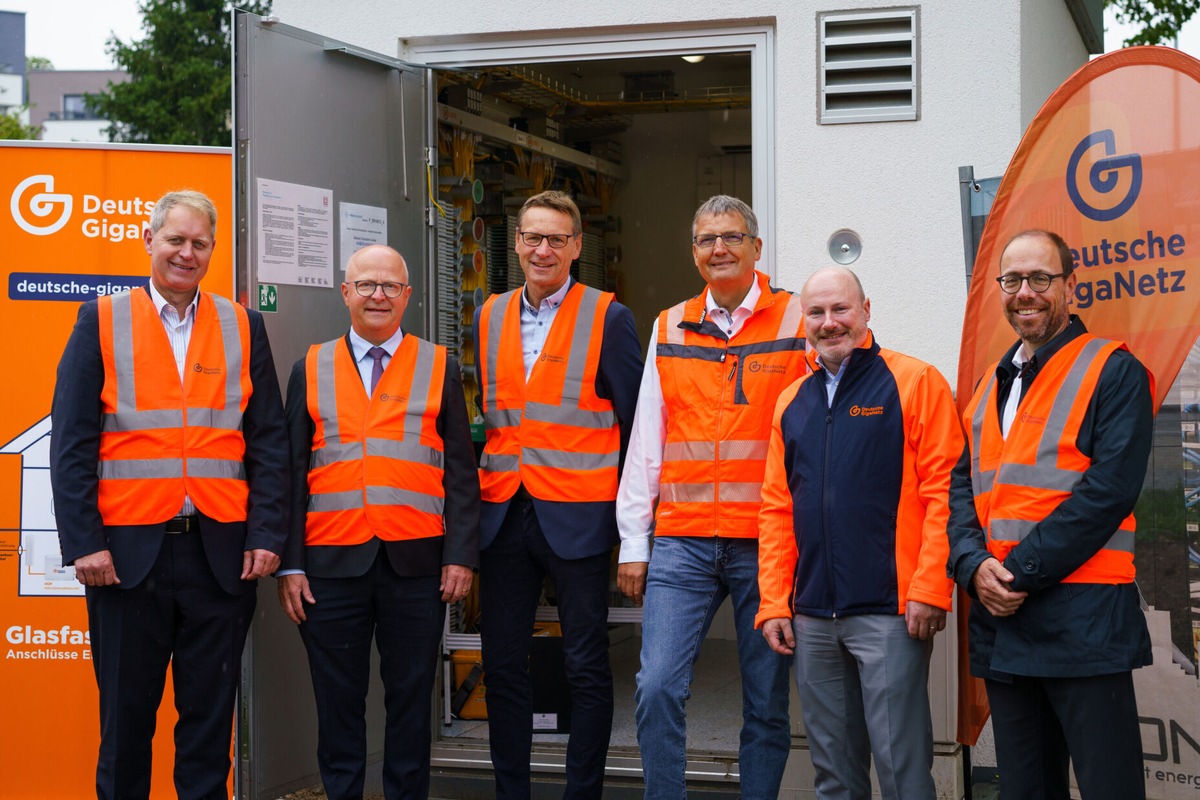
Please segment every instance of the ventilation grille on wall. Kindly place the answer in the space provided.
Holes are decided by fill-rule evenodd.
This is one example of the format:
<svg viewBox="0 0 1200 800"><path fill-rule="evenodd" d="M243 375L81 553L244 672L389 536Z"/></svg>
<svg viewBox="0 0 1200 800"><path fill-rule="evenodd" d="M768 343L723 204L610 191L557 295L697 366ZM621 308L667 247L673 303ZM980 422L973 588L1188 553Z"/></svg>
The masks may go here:
<svg viewBox="0 0 1200 800"><path fill-rule="evenodd" d="M820 122L824 124L905 120L917 120L917 9L901 9L876 12L842 12L823 14L819 16L820 98Z"/></svg>

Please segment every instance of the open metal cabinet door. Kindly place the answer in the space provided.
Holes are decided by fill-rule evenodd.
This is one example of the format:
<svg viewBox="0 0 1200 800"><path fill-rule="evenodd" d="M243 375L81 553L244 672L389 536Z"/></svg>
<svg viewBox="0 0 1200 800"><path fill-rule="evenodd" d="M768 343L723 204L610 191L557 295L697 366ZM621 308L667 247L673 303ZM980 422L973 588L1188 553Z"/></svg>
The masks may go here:
<svg viewBox="0 0 1200 800"><path fill-rule="evenodd" d="M313 344L336 338L348 329L348 316L338 287L345 276L341 266L355 243L343 240L339 219L345 202L386 210L386 241L407 257L413 291L403 324L406 331L425 336L430 287L425 148L428 113L426 70L253 15L236 12L234 55L235 186L238 295L264 314L281 385L285 386L293 364ZM237 796L245 800L274 797L293 789L320 784L315 756L317 725L307 658L297 631L278 606L275 579L260 580L257 611L244 660L238 717ZM260 280L269 242L260 241L262 218L259 197L262 180L316 189L332 222L326 235L332 238L332 268L318 285ZM367 703L368 763L381 757L383 737L382 692L372 668L373 683ZM302 237L303 220L296 224L297 259L310 262ZM304 270L293 270L288 277L297 278Z"/></svg>

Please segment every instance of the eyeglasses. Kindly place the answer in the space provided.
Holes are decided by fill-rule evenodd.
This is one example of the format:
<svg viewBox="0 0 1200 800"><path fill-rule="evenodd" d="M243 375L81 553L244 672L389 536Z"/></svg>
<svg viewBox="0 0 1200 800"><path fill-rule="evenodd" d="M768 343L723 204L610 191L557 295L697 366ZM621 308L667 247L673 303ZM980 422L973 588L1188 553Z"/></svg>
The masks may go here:
<svg viewBox="0 0 1200 800"><path fill-rule="evenodd" d="M1027 282L1031 290L1038 293L1044 292L1048 289L1055 278L1065 277L1067 273L1063 272L1052 274L1036 272L1026 276L1011 274L1001 275L995 279L1005 293L1012 294L1019 292L1023 282Z"/></svg>
<svg viewBox="0 0 1200 800"><path fill-rule="evenodd" d="M526 246L535 248L540 246L543 240L546 240L552 249L561 249L565 247L572 238L582 235L577 233L573 234L553 234L547 235L538 233L517 231L521 240Z"/></svg>
<svg viewBox="0 0 1200 800"><path fill-rule="evenodd" d="M728 232L717 235L710 234L698 236L693 236L692 241L699 248L705 250L710 249L714 247L719 238L726 247L739 247L750 234L739 232Z"/></svg>
<svg viewBox="0 0 1200 800"><path fill-rule="evenodd" d="M400 296L403 291L410 284L394 282L377 282L364 280L352 282L356 291L360 296L369 297L373 296L377 289L382 289L383 293L386 298L393 299Z"/></svg>

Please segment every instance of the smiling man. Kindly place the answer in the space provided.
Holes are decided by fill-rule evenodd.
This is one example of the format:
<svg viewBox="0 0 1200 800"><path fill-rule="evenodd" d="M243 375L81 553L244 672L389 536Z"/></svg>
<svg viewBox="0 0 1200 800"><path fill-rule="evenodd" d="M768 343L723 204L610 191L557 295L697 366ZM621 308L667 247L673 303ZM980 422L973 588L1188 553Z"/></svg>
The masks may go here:
<svg viewBox="0 0 1200 800"><path fill-rule="evenodd" d="M637 401L640 349L631 312L610 294L571 280L570 267L581 251L582 224L578 207L566 193L549 191L529 197L518 214L514 248L525 276L524 287L490 297L475 315L476 361L487 438L479 468L482 493L480 575L481 629L491 752L498 800L529 799L533 716L529 660L534 617L545 577L553 584L563 636L564 660L572 707L566 758L566 798L600 798L614 710L607 621L611 552L617 540L614 512L619 473Z"/></svg>
<svg viewBox="0 0 1200 800"><path fill-rule="evenodd" d="M351 327L342 338L314 346L294 365L289 382L286 412L291 447L294 508L290 534L279 574L278 595L285 613L297 625L308 654L318 717L318 762L326 795L332 800L362 798L366 773L367 744L365 718L372 644L377 645L385 709L383 784L386 800L424 800L428 795L431 736L429 702L434 683L446 603L461 601L470 589L478 559L479 489L459 366L445 349L403 331L400 325L412 291L406 261L391 247L375 245L359 249L350 259L341 288Z"/></svg>
<svg viewBox="0 0 1200 800"><path fill-rule="evenodd" d="M935 634L944 628L953 584L944 574L950 473L964 445L949 384L930 364L878 346L869 327L871 306L855 273L840 266L815 271L801 291L813 373L785 389L775 407L760 516L759 582L762 598L757 620L771 649L794 657L797 683L815 774L816 797L824 800L870 797L870 757L874 760L881 794L886 800L934 800L932 725L927 691L928 669Z"/></svg>
<svg viewBox="0 0 1200 800"><path fill-rule="evenodd" d="M641 668L637 676L636 717L647 799L685 797L686 743L685 710L696 659L713 618L727 596L732 600L742 683L743 718L738 759L741 795L746 798L777 798L790 743L787 706L787 659L765 648L753 629L758 605L758 517L771 409L781 390L805 372L803 320L798 297L770 286L767 275L755 269L763 247L754 211L740 199L718 194L696 211L692 227L692 256L706 286L703 292L660 313L655 323L643 373L637 415L617 505L622 542L617 584L624 594L644 606Z"/></svg>
<svg viewBox="0 0 1200 800"><path fill-rule="evenodd" d="M1151 645L1134 578L1135 504L1143 485L1152 440L1153 378L1123 344L1091 336L1079 318L1069 313L1076 282L1070 250L1059 235L1038 229L1015 235L1002 251L998 281L1006 317L1020 338L985 374L963 415L970 445L953 472L948 573L973 596L969 617L971 673L984 679L991 708L1002 797L1068 798L1071 763L1084 800L1145 798L1142 749L1131 670L1152 663Z"/></svg>
<svg viewBox="0 0 1200 800"><path fill-rule="evenodd" d="M242 651L256 603L255 580L274 572L284 547L289 511L288 454L276 373L261 315L200 289L216 243L216 208L204 194L180 190L157 200L143 240L151 262L150 285L85 303L59 364L52 409L51 476L63 560L85 586L94 663L100 697L101 739L96 784L98 798L147 798L150 790L151 744L168 667L171 663L178 720L175 730L175 784L179 798L226 798L232 716Z"/></svg>

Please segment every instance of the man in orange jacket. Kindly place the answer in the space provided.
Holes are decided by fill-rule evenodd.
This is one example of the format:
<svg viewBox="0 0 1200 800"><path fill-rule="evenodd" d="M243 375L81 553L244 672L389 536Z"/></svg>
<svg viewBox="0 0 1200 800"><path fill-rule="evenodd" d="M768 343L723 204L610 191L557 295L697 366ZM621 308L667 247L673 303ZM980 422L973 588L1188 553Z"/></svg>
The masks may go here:
<svg viewBox="0 0 1200 800"><path fill-rule="evenodd" d="M999 281L1005 314L1020 340L986 372L963 415L970 446L954 470L951 494L949 574L973 597L969 620L971 674L984 679L992 714L1002 798L1068 798L1068 764L1072 763L1083 799L1133 800L1145 797L1142 746L1131 670L1152 663L1151 644L1135 581L1133 509L1143 485L1153 433L1153 378L1123 344L1091 336L1080 319L1069 313L1076 283L1072 253L1060 235L1034 229L1016 234L1001 253Z"/></svg>
<svg viewBox="0 0 1200 800"><path fill-rule="evenodd" d="M143 240L152 265L148 286L85 303L58 367L52 410L51 477L63 559L85 586L94 663L100 697L100 749L95 790L100 798L147 798L150 791L151 745L169 661L177 709L175 783L180 799L226 797L233 707L240 676L239 662L256 603L256 579L273 573L282 554L289 513L288 456L277 377L261 315L199 288L216 244L216 208L198 191L169 192L155 203Z"/></svg>
<svg viewBox="0 0 1200 800"><path fill-rule="evenodd" d="M286 412L292 457L293 503L292 526L279 573L278 595L284 611L298 627L308 654L318 716L318 764L329 800L362 798L367 752L365 719L372 641L378 646L385 707L383 786L386 800L423 800L428 796L431 736L429 700L433 689L446 603L461 601L470 589L478 559L479 487L458 363L444 349L400 329L412 288L405 260L391 247L375 245L358 250L350 259L341 292L352 323L344 337L315 346L295 364L289 380Z"/></svg>
<svg viewBox="0 0 1200 800"><path fill-rule="evenodd" d="M934 800L932 726L926 686L934 635L944 628L953 585L944 573L950 473L964 445L949 384L934 367L878 345L869 327L870 305L854 272L839 266L814 272L800 292L813 372L786 389L775 407L760 517L759 582L762 599L756 621L772 650L794 656L798 689L815 772L817 798L869 798L872 753L884 800Z"/></svg>

